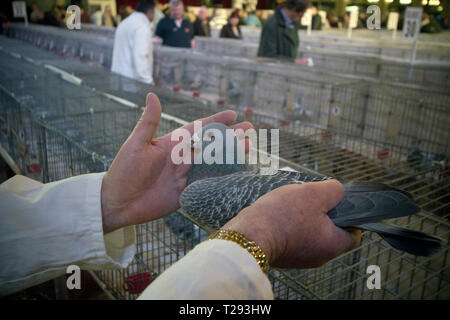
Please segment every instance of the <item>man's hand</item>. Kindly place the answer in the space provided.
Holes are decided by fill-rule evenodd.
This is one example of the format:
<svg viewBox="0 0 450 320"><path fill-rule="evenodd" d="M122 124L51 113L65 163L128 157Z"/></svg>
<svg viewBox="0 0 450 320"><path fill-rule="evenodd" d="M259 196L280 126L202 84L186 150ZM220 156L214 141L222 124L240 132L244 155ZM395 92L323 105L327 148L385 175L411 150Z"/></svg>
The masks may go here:
<svg viewBox="0 0 450 320"><path fill-rule="evenodd" d="M346 231L334 225L327 215L327 212L338 204L344 196L344 190L341 184L336 180L328 180L328 181L289 185L278 188L266 194L250 206L241 211L237 216L224 225L221 229L230 229L240 232L260 246L262 250L266 255L270 265L285 268L300 268L317 267L337 256L357 246L361 238L361 231L357 230Z"/></svg>
<svg viewBox="0 0 450 320"><path fill-rule="evenodd" d="M161 116L161 107L158 97L151 93L147 96L145 111L133 131L116 156L111 166L103 179L101 194L103 225L104 234L122 227L146 222L163 217L178 209L180 195L186 185L186 180L190 165L186 164L176 165L172 162L171 155L172 148L180 142L171 140L171 133L158 138L153 138L158 126ZM212 122L220 122L230 126L236 119L238 115L233 111L225 111L201 120L203 126ZM230 127L235 129L239 128L245 130L253 127L248 121ZM194 129L193 122L183 127L193 134Z"/></svg>

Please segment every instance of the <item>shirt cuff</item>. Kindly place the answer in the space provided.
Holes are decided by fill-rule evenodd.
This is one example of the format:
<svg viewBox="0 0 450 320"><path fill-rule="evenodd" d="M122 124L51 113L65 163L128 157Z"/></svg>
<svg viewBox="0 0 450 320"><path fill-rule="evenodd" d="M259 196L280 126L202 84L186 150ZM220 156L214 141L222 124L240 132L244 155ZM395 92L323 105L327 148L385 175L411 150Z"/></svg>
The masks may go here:
<svg viewBox="0 0 450 320"><path fill-rule="evenodd" d="M92 252L98 252L93 257L80 263L80 267L86 269L110 269L125 268L132 260L134 256L134 246L136 234L135 231L135 226L130 226L119 229L107 234L103 234L103 230L101 208L101 186L105 173L95 173L89 175L88 180L86 196L86 207L84 211L86 215L86 230L92 230L91 235L89 238Z"/></svg>
<svg viewBox="0 0 450 320"><path fill-rule="evenodd" d="M273 299L273 294L270 282L268 278L261 269L252 255L246 250L232 241L215 239L205 241L198 245L183 258L173 265L156 279L142 294L138 299L265 299Z"/></svg>

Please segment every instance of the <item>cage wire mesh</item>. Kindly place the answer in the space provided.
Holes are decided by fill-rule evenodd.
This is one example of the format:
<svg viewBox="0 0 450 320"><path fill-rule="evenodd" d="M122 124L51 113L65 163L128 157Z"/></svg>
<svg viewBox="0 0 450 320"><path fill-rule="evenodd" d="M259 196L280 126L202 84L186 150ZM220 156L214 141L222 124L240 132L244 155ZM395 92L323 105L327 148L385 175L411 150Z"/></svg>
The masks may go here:
<svg viewBox="0 0 450 320"><path fill-rule="evenodd" d="M305 121L283 119L246 109L239 112L239 120L250 120L258 128L280 128L280 165L300 170L312 170L346 180L362 180L383 182L412 193L422 209L418 216L396 219L393 223L429 233L449 241L450 187L448 160L448 99L441 104L433 103L422 105L423 111L416 113L409 103L404 106L402 117L409 111L414 115L414 121L408 118L395 127L398 139L389 142L384 116L394 118L384 106L394 106L402 100L401 93L389 87L364 92L365 84L346 89L332 91L323 102L329 107L334 106L340 95L349 96L367 106L367 110L358 111L344 110L336 115L340 117L337 126L330 125L330 120L325 127ZM49 182L79 174L106 170L118 149L131 131L140 115L140 107L145 102L146 86L105 72L99 75L94 72L83 72L83 85L78 85L65 81L53 70L19 56L8 54L3 50L1 54L0 80L2 85L0 98L1 144L17 162L25 174L45 182ZM361 246L316 269L300 270L271 270L269 276L277 299L450 299L450 282L448 266L448 242L439 254L431 258L415 257L391 248L377 234L365 233ZM96 275L114 297L124 299L134 299L155 278L207 236L206 232L182 213L174 213L163 219L136 226L137 237L135 257L129 267L121 270L96 271ZM180 126L176 116L188 122L222 109L221 105L204 103L199 100L183 98L161 88L160 95L164 113L170 115L162 118L157 134L162 135ZM373 264L380 265L382 269L382 290L368 290L366 284L366 267ZM130 99L136 106L131 107L103 94L102 89L125 99ZM425 118L431 121L427 124L437 130L417 130L417 123ZM55 55L54 60L69 68L76 68L76 62L63 63ZM372 112L381 116L372 117L373 121L363 121ZM378 134L364 134L365 128L370 128ZM134 86L134 91L123 90L123 86ZM318 99L324 92L317 90ZM371 96L378 97L370 103ZM411 96L412 101L420 101Z"/></svg>
<svg viewBox="0 0 450 320"><path fill-rule="evenodd" d="M308 40L302 41L303 46L300 47L298 57L303 58L312 58L313 66L308 68L323 72L328 72L380 79L391 81L411 83L445 90L449 90L450 64L450 48L433 50L433 54L429 52L421 54L419 53L413 66L410 63L411 58L406 54L410 54L411 49L407 47L403 56L393 56L388 52L383 51L377 45L371 54L364 51L368 46L357 47L347 44L336 45L336 43L313 41L311 46ZM237 40L202 38L197 38L196 43L196 50L204 53L252 58L256 57L258 44ZM412 67L411 78L410 72Z"/></svg>

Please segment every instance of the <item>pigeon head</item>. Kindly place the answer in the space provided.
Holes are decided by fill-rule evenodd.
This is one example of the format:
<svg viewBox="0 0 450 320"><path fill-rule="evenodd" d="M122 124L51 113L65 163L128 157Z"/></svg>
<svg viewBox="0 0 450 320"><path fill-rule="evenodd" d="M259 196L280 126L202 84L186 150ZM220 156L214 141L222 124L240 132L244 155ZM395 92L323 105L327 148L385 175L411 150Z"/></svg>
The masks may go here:
<svg viewBox="0 0 450 320"><path fill-rule="evenodd" d="M245 154L243 150L244 142L239 139L231 128L221 123L210 123L193 134L190 143L191 149L194 154L194 162L191 166L188 176L187 185L197 180L212 177L220 176L247 169L245 162ZM239 153L243 153L244 158L242 160L242 155L238 156Z"/></svg>

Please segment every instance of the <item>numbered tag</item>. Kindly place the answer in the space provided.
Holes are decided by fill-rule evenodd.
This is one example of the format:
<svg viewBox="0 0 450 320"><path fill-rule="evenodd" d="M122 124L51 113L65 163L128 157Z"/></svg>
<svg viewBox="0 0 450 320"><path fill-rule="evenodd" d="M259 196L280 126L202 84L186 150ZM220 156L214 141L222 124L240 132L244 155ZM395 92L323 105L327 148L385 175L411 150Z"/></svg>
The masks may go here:
<svg viewBox="0 0 450 320"><path fill-rule="evenodd" d="M352 28L356 28L358 25L358 20L359 12L358 8L354 8L350 13L349 22L349 27Z"/></svg>
<svg viewBox="0 0 450 320"><path fill-rule="evenodd" d="M301 25L306 26L311 26L312 24L312 11L311 9L307 9L302 17L301 21Z"/></svg>
<svg viewBox="0 0 450 320"><path fill-rule="evenodd" d="M26 17L26 6L24 1L13 1L12 4L13 9L13 13L14 17Z"/></svg>
<svg viewBox="0 0 450 320"><path fill-rule="evenodd" d="M423 8L413 7L407 7L405 14L405 18L403 26L403 40L407 40L412 41L416 40L420 31L421 25L422 16Z"/></svg>
<svg viewBox="0 0 450 320"><path fill-rule="evenodd" d="M293 112L294 106L294 100L293 93L290 91L289 91L286 98L285 103L285 105L286 111L291 112Z"/></svg>
<svg viewBox="0 0 450 320"><path fill-rule="evenodd" d="M25 1L12 1L13 17L24 18L25 26L28 27L28 18L27 14Z"/></svg>

